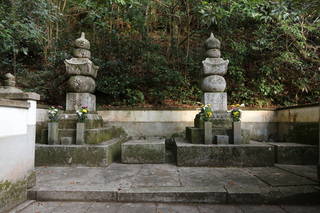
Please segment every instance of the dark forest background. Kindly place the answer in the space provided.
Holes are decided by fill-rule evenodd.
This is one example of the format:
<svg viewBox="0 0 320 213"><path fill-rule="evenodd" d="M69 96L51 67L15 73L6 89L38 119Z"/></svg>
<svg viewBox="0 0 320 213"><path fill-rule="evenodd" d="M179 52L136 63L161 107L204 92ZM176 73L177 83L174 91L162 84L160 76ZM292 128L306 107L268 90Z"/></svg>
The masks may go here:
<svg viewBox="0 0 320 213"><path fill-rule="evenodd" d="M65 74L64 59L71 57L72 41L79 37L81 31L85 32L87 38L91 43L92 59L100 68L97 80L97 93L100 105L132 105L177 103L193 105L200 100L201 94L199 87L201 68L201 61L205 59L203 43L212 31L222 43L222 58L231 60L226 78L229 103L244 103L250 106L284 106L298 104L314 103L319 100L320 90L320 4L318 0L297 1L293 0L273 1L261 0L63 0L0 0L0 75L10 72L16 75L19 87L38 93L42 96L42 102L49 104L64 104L64 91Z"/></svg>

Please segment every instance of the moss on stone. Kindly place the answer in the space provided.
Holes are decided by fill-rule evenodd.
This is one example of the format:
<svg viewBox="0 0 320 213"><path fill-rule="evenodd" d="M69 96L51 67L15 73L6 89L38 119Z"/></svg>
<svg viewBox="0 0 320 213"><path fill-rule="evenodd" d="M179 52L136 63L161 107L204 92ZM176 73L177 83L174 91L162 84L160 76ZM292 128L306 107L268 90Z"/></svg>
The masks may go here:
<svg viewBox="0 0 320 213"><path fill-rule="evenodd" d="M10 209L19 204L27 199L27 190L28 184L34 173L31 173L31 175L29 175L25 178L16 182L11 182L7 180L5 181L0 182L0 212L4 212Z"/></svg>

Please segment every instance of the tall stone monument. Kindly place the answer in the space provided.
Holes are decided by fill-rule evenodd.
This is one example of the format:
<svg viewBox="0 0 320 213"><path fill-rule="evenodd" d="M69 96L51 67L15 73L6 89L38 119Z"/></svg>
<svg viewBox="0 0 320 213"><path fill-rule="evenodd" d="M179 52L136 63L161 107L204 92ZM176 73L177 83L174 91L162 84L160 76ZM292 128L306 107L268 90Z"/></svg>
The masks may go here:
<svg viewBox="0 0 320 213"><path fill-rule="evenodd" d="M219 116L225 117L227 110L227 93L225 92L226 86L226 82L223 76L227 73L227 70L229 62L230 61L222 59L220 50L221 44L219 40L213 36L212 32L210 36L205 42L206 54L207 58L202 62L203 66L203 73L202 71L203 78L202 82L201 87L204 93L202 100L203 104L211 104L212 109L215 113L214 112L215 116Z"/></svg>
<svg viewBox="0 0 320 213"><path fill-rule="evenodd" d="M85 34L83 32L80 38L76 39L74 43L73 57L69 60L65 60L66 70L67 74L70 76L67 83L66 108L67 111L73 111L78 109L83 106L87 106L90 111L96 111L96 98L94 94L96 86L95 80L97 76L98 67L94 65L92 61L90 60L91 56L90 47L90 42L85 38Z"/></svg>
<svg viewBox="0 0 320 213"><path fill-rule="evenodd" d="M90 144L98 144L110 138L110 130L103 127L103 120L101 116L96 113L96 97L94 93L96 86L95 80L97 76L98 66L95 66L91 60L90 43L85 37L85 33L82 33L80 38L76 39L73 45L73 58L65 60L66 72L69 77L67 81L66 110L65 112L61 114L59 121L58 140L58 144L65 145L76 144L76 128L78 120L76 113L77 110L85 106L89 111L85 122L84 139L83 143Z"/></svg>

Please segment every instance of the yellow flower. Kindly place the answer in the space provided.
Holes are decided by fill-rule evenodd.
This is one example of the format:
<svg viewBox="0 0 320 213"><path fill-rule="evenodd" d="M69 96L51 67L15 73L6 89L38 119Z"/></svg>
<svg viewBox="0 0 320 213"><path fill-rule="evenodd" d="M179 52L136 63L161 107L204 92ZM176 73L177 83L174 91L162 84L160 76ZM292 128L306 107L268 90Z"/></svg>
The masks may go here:
<svg viewBox="0 0 320 213"><path fill-rule="evenodd" d="M240 104L236 104L236 107L240 107Z"/></svg>
<svg viewBox="0 0 320 213"><path fill-rule="evenodd" d="M212 112L209 112L207 113L209 118L210 117L212 116Z"/></svg>
<svg viewBox="0 0 320 213"><path fill-rule="evenodd" d="M87 109L83 109L82 112L84 113L88 113L88 110Z"/></svg>

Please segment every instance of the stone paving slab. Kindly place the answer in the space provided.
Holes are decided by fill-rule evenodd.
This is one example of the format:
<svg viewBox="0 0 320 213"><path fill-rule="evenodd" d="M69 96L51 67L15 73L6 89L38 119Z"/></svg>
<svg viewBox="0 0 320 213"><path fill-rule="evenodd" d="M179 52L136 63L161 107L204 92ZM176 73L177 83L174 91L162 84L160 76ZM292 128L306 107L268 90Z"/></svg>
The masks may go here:
<svg viewBox="0 0 320 213"><path fill-rule="evenodd" d="M279 168L294 174L308 178L314 181L318 181L317 172L317 166L315 165L303 165L305 166L297 165L290 165L280 164L276 164L275 167Z"/></svg>
<svg viewBox="0 0 320 213"><path fill-rule="evenodd" d="M73 168L63 167L40 167L36 169L37 175L37 185L29 191L29 198L41 201L99 201L144 202L179 202L210 203L223 204L230 203L237 204L248 203L253 204L272 203L276 204L281 203L295 202L300 203L320 203L317 199L320 194L320 189L316 181L306 178L303 173L297 175L285 170L275 167L225 168L189 167L178 167L174 165L166 164L123 164L115 163L106 168L96 167L77 167Z"/></svg>
<svg viewBox="0 0 320 213"><path fill-rule="evenodd" d="M36 202L16 213L76 213L100 213L104 212L111 213L272 213L319 213L320 205L312 206L291 206L285 205L281 206L271 205L222 205L194 204L156 203L131 203L109 202Z"/></svg>
<svg viewBox="0 0 320 213"><path fill-rule="evenodd" d="M308 179L304 177L298 176L294 174L288 172L275 167L261 168L263 167L257 167L255 168L246 168L249 172L250 173L258 178L271 186L289 186L308 185L312 185L317 183Z"/></svg>

